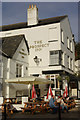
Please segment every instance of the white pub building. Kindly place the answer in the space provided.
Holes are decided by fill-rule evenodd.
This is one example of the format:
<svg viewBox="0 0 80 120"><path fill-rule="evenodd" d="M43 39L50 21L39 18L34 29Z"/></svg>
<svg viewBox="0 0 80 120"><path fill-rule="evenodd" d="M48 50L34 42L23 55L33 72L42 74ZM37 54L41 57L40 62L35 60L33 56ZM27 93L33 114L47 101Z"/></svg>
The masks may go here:
<svg viewBox="0 0 80 120"><path fill-rule="evenodd" d="M64 79L62 83L59 83L61 82L57 80L58 75L63 76L65 73L65 76L73 75L74 73L75 52L74 47L74 37L72 33L70 23L67 15L44 19L38 19L38 7L37 9L36 5L32 6L30 5L27 11L27 22L23 23L18 23L10 25L6 25L2 26L2 31L0 31L0 36L3 38L7 38L8 36L11 40L12 42L12 38L14 38L13 41L15 40L14 36L19 36L24 35L25 38L29 47L29 55L28 52L25 50L27 50L25 47L20 49L25 49L21 51L23 52L26 51L25 55L27 54L28 59L25 60L26 67L26 71L27 70L25 74L29 76L34 76L43 77L54 81L54 84L51 85L54 93L55 94L54 89L55 91L57 90L64 89L65 84ZM48 88L48 85L37 85L34 87L39 87L40 91L40 95L42 95L42 92L46 90L45 95L47 92L46 88ZM23 65L24 65L24 58L25 57L21 58L18 59L23 62L20 64ZM14 73L16 71L11 71L13 72L13 76L11 76L11 78L15 78ZM21 72L23 72L23 67L21 67ZM23 76L20 77L24 77L24 74ZM13 68L14 67L10 68L13 69ZM14 45L15 46L16 42ZM8 63L9 65L9 60ZM12 65L13 67L13 62ZM11 47L10 45L9 47ZM18 77L17 75L16 77ZM5 79L7 79L6 77ZM42 89L43 87L43 91ZM19 41L19 38L18 39ZM6 48L6 45L5 46ZM10 98L10 95L9 96Z"/></svg>

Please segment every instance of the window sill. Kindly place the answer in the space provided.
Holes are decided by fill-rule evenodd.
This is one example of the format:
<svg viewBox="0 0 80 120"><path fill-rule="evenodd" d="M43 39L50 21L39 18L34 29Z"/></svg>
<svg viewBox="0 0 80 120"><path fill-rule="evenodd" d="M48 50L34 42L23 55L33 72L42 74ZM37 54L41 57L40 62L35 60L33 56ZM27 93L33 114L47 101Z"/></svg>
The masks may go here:
<svg viewBox="0 0 80 120"><path fill-rule="evenodd" d="M71 49L67 47L68 51L69 50Z"/></svg>
<svg viewBox="0 0 80 120"><path fill-rule="evenodd" d="M50 42L57 42L59 40L49 40L51 41L47 41Z"/></svg>
<svg viewBox="0 0 80 120"><path fill-rule="evenodd" d="M62 44L65 44L63 43L65 42L61 41Z"/></svg>
<svg viewBox="0 0 80 120"><path fill-rule="evenodd" d="M70 50L72 54L74 52Z"/></svg>
<svg viewBox="0 0 80 120"><path fill-rule="evenodd" d="M60 64L56 64L54 65L47 65L50 66L60 66Z"/></svg>

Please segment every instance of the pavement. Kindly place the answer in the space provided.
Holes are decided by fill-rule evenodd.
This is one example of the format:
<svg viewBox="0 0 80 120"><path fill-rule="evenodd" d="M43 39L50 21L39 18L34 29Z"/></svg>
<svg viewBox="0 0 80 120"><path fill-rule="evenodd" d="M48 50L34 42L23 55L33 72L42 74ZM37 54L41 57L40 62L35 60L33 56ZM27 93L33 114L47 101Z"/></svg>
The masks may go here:
<svg viewBox="0 0 80 120"><path fill-rule="evenodd" d="M22 113L23 112L18 112L8 116L7 117L6 119L3 118L2 120L42 120L40 119L49 120L80 120L80 103L76 105L76 107L69 110L69 113L65 112L66 113L61 113L61 115L60 113L61 117L59 117L59 112L55 114L49 113L37 113L33 115L32 114L28 112Z"/></svg>

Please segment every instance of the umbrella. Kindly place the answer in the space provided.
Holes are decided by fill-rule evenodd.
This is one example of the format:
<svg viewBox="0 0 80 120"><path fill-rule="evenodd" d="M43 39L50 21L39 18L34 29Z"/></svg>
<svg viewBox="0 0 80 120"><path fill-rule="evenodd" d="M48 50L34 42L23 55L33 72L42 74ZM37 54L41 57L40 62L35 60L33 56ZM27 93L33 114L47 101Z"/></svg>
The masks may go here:
<svg viewBox="0 0 80 120"><path fill-rule="evenodd" d="M8 83L22 84L26 84L25 85L27 84L29 85L38 84L53 84L53 81L49 80L44 78L31 76L26 76L28 77L21 77L10 79L6 79L5 82Z"/></svg>
<svg viewBox="0 0 80 120"><path fill-rule="evenodd" d="M34 83L32 89L32 99L37 97L36 92L34 87Z"/></svg>
<svg viewBox="0 0 80 120"><path fill-rule="evenodd" d="M49 86L49 89L47 95L47 99L49 98L49 94L51 97L53 94L51 88L51 86Z"/></svg>
<svg viewBox="0 0 80 120"><path fill-rule="evenodd" d="M21 77L10 79L5 80L5 82L11 83L24 84L33 84L31 85L36 84L53 84L53 81L49 80L44 78L31 76L26 76L28 77L23 78L25 77Z"/></svg>

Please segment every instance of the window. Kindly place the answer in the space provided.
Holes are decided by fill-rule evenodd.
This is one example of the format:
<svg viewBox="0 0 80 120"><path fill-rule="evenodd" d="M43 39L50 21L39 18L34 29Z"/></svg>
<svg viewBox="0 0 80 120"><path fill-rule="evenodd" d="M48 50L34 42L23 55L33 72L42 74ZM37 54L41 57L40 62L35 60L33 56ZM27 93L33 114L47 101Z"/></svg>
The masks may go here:
<svg viewBox="0 0 80 120"><path fill-rule="evenodd" d="M71 43L71 51L73 51L72 42Z"/></svg>
<svg viewBox="0 0 80 120"><path fill-rule="evenodd" d="M64 53L62 51L61 56L61 64L64 65Z"/></svg>
<svg viewBox="0 0 80 120"><path fill-rule="evenodd" d="M71 49L71 40L69 45L70 51Z"/></svg>
<svg viewBox="0 0 80 120"><path fill-rule="evenodd" d="M67 65L69 69L69 56L67 56Z"/></svg>
<svg viewBox="0 0 80 120"><path fill-rule="evenodd" d="M3 64L0 60L0 78L3 78Z"/></svg>
<svg viewBox="0 0 80 120"><path fill-rule="evenodd" d="M69 41L70 43L68 36L67 39L67 47L70 48L70 44Z"/></svg>
<svg viewBox="0 0 80 120"><path fill-rule="evenodd" d="M59 63L59 51L50 51L50 65L58 65Z"/></svg>
<svg viewBox="0 0 80 120"><path fill-rule="evenodd" d="M70 67L72 71L72 57L70 60Z"/></svg>
<svg viewBox="0 0 80 120"><path fill-rule="evenodd" d="M20 64L16 64L16 77L22 77L22 65Z"/></svg>
<svg viewBox="0 0 80 120"><path fill-rule="evenodd" d="M61 40L64 44L64 34L62 28L61 31Z"/></svg>
<svg viewBox="0 0 80 120"><path fill-rule="evenodd" d="M57 27L52 27L54 28L49 28L49 32L48 30L49 35L49 39L50 41L53 40L53 41L58 40L58 32Z"/></svg>

